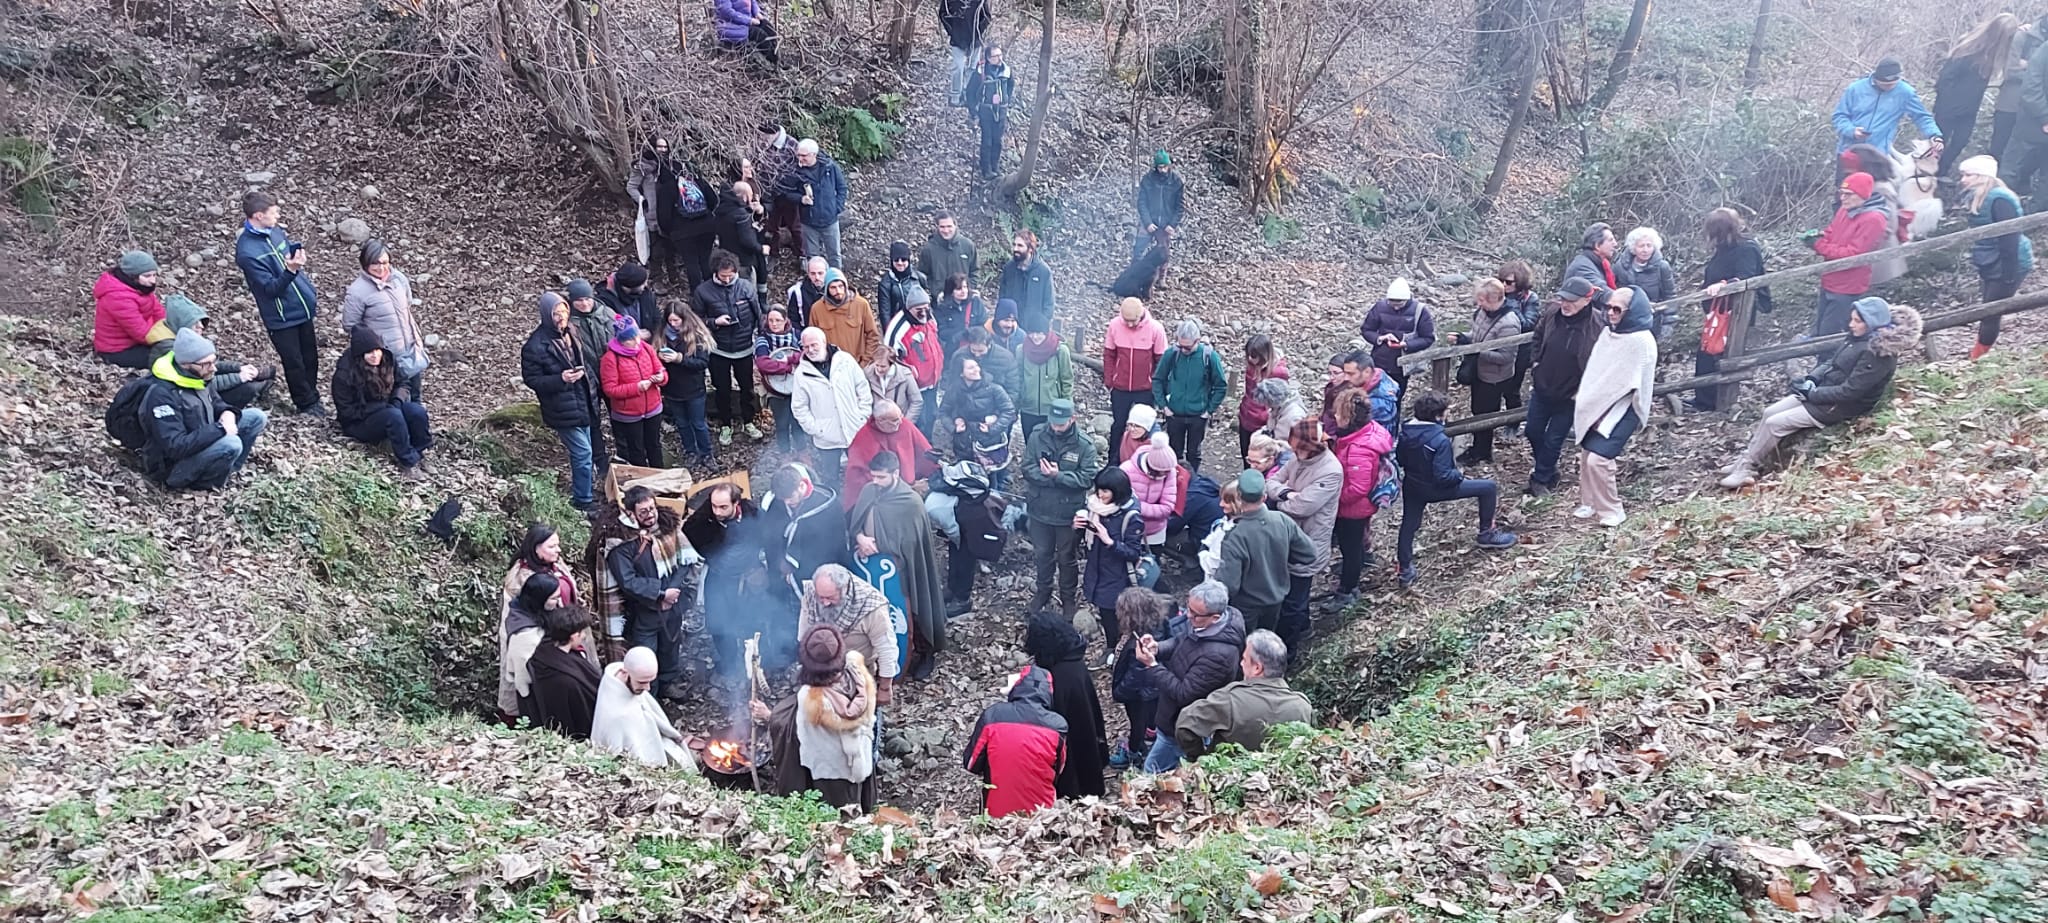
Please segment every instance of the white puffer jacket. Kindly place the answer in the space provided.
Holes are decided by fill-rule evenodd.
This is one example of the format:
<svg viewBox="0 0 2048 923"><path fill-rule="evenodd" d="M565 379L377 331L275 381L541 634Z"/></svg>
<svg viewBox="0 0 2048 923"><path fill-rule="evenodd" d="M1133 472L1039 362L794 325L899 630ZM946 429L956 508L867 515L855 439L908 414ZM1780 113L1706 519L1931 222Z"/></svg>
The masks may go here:
<svg viewBox="0 0 2048 923"><path fill-rule="evenodd" d="M828 347L829 376L809 360L798 360L794 374L791 410L802 430L810 436L815 446L822 449L845 449L871 416L873 399L871 388L864 371L852 357L834 347Z"/></svg>

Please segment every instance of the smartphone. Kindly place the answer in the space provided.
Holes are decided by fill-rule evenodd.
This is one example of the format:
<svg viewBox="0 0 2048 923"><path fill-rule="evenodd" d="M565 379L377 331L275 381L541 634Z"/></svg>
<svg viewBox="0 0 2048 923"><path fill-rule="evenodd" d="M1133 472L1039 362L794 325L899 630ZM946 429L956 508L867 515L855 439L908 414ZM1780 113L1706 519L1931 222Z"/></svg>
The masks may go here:
<svg viewBox="0 0 2048 923"><path fill-rule="evenodd" d="M296 255L303 250L304 246L302 242L292 242L288 245L287 252L288 256Z"/></svg>

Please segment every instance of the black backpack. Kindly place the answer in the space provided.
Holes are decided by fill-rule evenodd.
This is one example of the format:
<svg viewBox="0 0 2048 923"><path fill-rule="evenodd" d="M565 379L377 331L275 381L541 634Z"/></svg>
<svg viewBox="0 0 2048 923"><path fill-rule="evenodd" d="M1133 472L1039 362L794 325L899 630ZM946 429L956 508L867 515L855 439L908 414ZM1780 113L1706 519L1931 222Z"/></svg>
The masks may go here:
<svg viewBox="0 0 2048 923"><path fill-rule="evenodd" d="M104 420L106 432L114 440L130 451L140 451L148 438L140 419L143 403L156 381L153 375L146 373L132 378L121 387L106 410Z"/></svg>

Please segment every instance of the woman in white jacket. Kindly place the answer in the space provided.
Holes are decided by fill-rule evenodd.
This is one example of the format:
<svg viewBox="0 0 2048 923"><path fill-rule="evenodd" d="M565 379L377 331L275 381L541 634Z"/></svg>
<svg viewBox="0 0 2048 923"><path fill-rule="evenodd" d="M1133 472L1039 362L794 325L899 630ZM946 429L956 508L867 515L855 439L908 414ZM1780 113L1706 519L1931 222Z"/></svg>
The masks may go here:
<svg viewBox="0 0 2048 923"><path fill-rule="evenodd" d="M811 438L819 468L835 479L844 470L847 447L872 414L873 396L867 376L855 358L828 344L823 330L810 326L801 335L802 358L793 371L791 410L802 430Z"/></svg>
<svg viewBox="0 0 2048 923"><path fill-rule="evenodd" d="M1616 482L1617 462L1631 436L1648 422L1655 383L1657 344L1652 330L1653 310L1643 293L1625 287L1612 292L1607 308L1608 329L1602 330L1590 353L1574 404L1573 439L1583 448L1580 475L1580 505L1572 513L1579 519L1593 518L1604 527L1619 526L1626 518Z"/></svg>

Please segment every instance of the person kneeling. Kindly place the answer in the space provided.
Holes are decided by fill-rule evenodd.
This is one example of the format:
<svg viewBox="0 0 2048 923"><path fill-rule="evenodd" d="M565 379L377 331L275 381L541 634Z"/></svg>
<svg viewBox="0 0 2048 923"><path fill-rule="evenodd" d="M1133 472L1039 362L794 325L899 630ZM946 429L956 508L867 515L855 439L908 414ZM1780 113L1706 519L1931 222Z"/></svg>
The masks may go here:
<svg viewBox="0 0 2048 923"><path fill-rule="evenodd" d="M337 423L347 436L370 445L387 441L403 477L417 477L424 452L432 443L427 410L406 387L397 384L397 363L374 330L363 324L352 332L350 346L337 363L331 387Z"/></svg>
<svg viewBox="0 0 2048 923"><path fill-rule="evenodd" d="M139 417L143 434L142 457L146 474L171 489L212 489L220 487L247 462L255 442L268 423L264 412L253 407L236 410L229 406L212 383L218 364L214 343L189 328L178 333L171 352L159 357L152 367L153 382L141 402Z"/></svg>
<svg viewBox="0 0 2048 923"><path fill-rule="evenodd" d="M1881 298L1867 297L1854 302L1848 324L1848 338L1831 358L1792 385L1793 393L1766 408L1743 455L1725 469L1720 485L1731 490L1756 483L1757 471L1785 437L1806 429L1814 429L1864 416L1875 407L1891 383L1900 357L1919 347L1923 319L1913 308L1891 306Z"/></svg>

